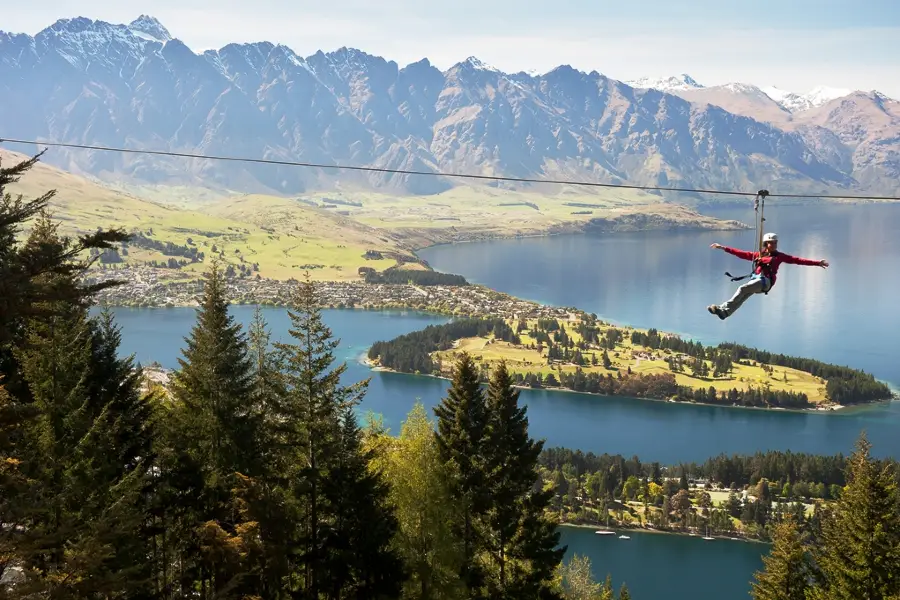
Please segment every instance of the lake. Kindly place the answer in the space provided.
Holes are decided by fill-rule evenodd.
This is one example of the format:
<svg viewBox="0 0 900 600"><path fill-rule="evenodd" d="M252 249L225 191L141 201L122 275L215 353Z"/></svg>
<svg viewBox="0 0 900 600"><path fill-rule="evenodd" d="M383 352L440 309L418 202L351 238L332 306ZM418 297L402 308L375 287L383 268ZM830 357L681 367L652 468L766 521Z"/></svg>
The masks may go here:
<svg viewBox="0 0 900 600"><path fill-rule="evenodd" d="M720 232L693 231L549 237L437 246L418 253L437 270L459 274L474 282L523 298L551 305L576 306L616 323L680 333L707 344L728 341L860 368L900 387L900 312L895 308L900 291L900 204L781 206L771 199L766 208L767 230L779 233L779 250L802 257L829 260L830 269L782 264L776 285L769 294L751 297L736 314L723 322L706 311L706 306L726 300L737 285L723 274L728 271L736 275L748 272L750 263L709 247L712 242L754 250L754 231ZM748 200L747 209L705 210L713 216L753 223L752 205Z"/></svg>
<svg viewBox="0 0 900 600"><path fill-rule="evenodd" d="M562 446L600 453L620 453L626 456L638 455L644 462L655 461L671 464L683 461L701 461L723 452L752 453L758 450L777 449L829 454L850 449L861 429L866 428L876 454L898 454L900 436L895 435L900 421L900 402L853 410L845 414L803 413L695 405L538 390L523 390L521 398L528 408L531 436L546 439L547 446ZM449 382L432 377L370 371L361 361L372 342L387 339L434 324L446 322L446 318L408 312L329 310L322 313L334 336L342 340L335 357L349 366L344 378L347 383L372 378L362 409L382 413L387 425L395 432L417 398L429 409L440 402ZM122 351L145 364L155 360L167 368L177 368L183 340L194 324L195 312L193 308L116 308L116 320L122 328ZM264 308L264 314L273 332L273 340L286 342L289 320L285 309ZM234 306L231 313L246 326L251 322L254 308L250 306Z"/></svg>
<svg viewBox="0 0 900 600"><path fill-rule="evenodd" d="M536 238L434 247L420 253L435 267L512 294L549 304L579 306L615 322L676 332L707 343L730 341L862 368L895 385L900 384L900 315L891 299L900 295L900 205L847 206L768 207L769 228L779 233L782 250L802 256L828 258L830 269L787 265L781 267L777 284L768 296L754 296L731 318L723 322L705 311L707 303L726 298L735 285L722 272L739 272L746 263L708 246L714 241L751 248L753 232L668 232ZM900 402L850 409L838 414L793 413L723 407L700 406L554 392L526 390L521 395L529 410L532 434L547 439L547 444L641 457L645 461L701 461L716 454L774 449L819 453L849 452L861 430L865 429L878 455L900 455ZM348 381L373 376L364 408L383 413L387 424L396 429L417 396L427 406L436 405L447 388L444 380L370 371L358 362L371 343L444 321L443 317L398 313L335 310L324 313L329 324L343 341L338 359L349 361ZM117 318L123 327L124 349L146 362L156 360L168 367L176 367L182 339L193 325L193 309L117 309ZM284 310L267 308L266 315L277 335L289 325ZM752 210L717 211L717 216L752 221ZM248 324L252 307L234 307L236 318Z"/></svg>
<svg viewBox="0 0 900 600"><path fill-rule="evenodd" d="M723 322L705 312L705 305L728 298L734 286L722 273L741 273L746 263L707 246L714 241L746 248L754 246L751 232L665 232L511 240L435 247L421 253L434 267L514 295L550 304L578 306L613 322L680 333L706 343L730 341L862 368L895 385L900 383L897 357L900 353L900 312L893 309L900 285L900 205L777 207L767 206L769 228L779 234L782 251L806 257L829 259L830 270L783 265L776 288L769 295L751 298L735 316ZM828 454L849 451L861 430L865 429L878 455L900 455L900 402L850 410L843 414L817 414L687 405L526 389L521 398L528 407L531 436L547 439L547 445L638 456L645 462L701 461L713 455L776 449ZM767 545L633 532L630 540L606 539L589 530L565 528L562 542L573 552L590 555L598 579L611 572L617 587L626 580L636 600L649 600L663 596L695 600L744 598ZM407 312L329 310L324 319L342 341L336 358L347 363L346 381L373 378L362 409L381 413L394 432L417 397L429 408L438 404L448 383L431 377L372 372L359 362L370 345L447 319ZM114 310L123 332L123 350L145 363L154 360L175 369L183 341L194 323L194 309L119 309ZM285 339L288 322L285 310L269 308L264 311L276 339ZM712 215L752 222L752 210L709 211ZM251 320L253 307L235 306L232 313L245 325Z"/></svg>
<svg viewBox="0 0 900 600"><path fill-rule="evenodd" d="M749 417L757 434L794 418L816 418L819 427L828 423L821 415L787 415L712 407L676 406L665 403L615 398L597 398L578 394L524 390L521 398L526 402L532 436L548 438L550 444L651 457L663 461L700 460L721 449L740 447L728 434ZM664 592L675 600L715 600L745 597L753 572L761 567L761 556L769 547L754 543L726 541L706 542L694 537L629 532L630 540L609 539L582 528L562 527L561 544L568 546L565 561L575 553L590 557L596 578L603 580L611 572L617 589L625 580L635 600L652 600ZM362 409L383 413L387 425L396 432L416 397L428 407L436 405L446 390L448 382L432 378L371 371L359 362L372 342L448 321L443 317L396 311L326 310L322 315L335 336L342 340L335 357L348 366L344 379L348 382L372 378ZM122 329L122 352L145 364L156 361L168 368L177 368L183 340L194 324L195 310L190 308L150 309L115 308L115 319ZM275 340L287 340L289 320L284 309L263 308ZM246 326L252 319L253 307L237 306L231 308L235 318ZM692 444L689 436L696 436L696 423L701 423L702 444ZM782 441L764 437L760 443L764 446ZM748 434L743 440L752 446L758 441ZM751 417L771 420L769 427Z"/></svg>
<svg viewBox="0 0 900 600"><path fill-rule="evenodd" d="M754 572L763 568L762 554L769 552L770 545L753 542L735 541L720 539L705 541L700 537L628 531L623 530L631 539L623 540L615 536L597 536L591 528L561 527L561 543L568 546L564 561L568 561L573 554L588 556L592 564L592 571L596 580L602 581L610 573L614 587L617 591L625 581L634 600L655 600L665 598L680 600L741 600L749 598L750 583Z"/></svg>

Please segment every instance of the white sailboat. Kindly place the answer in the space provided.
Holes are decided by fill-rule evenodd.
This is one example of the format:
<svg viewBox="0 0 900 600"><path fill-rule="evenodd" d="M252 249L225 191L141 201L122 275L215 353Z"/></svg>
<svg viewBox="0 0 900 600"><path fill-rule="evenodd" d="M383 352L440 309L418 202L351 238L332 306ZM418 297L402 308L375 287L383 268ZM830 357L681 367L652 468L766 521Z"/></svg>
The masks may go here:
<svg viewBox="0 0 900 600"><path fill-rule="evenodd" d="M595 533L599 535L615 535L615 531L609 529L609 514L607 514L606 525L607 529L605 530L597 530Z"/></svg>
<svg viewBox="0 0 900 600"><path fill-rule="evenodd" d="M711 540L714 540L714 538L709 536L709 527L707 523L706 528L706 536L702 538L707 541Z"/></svg>

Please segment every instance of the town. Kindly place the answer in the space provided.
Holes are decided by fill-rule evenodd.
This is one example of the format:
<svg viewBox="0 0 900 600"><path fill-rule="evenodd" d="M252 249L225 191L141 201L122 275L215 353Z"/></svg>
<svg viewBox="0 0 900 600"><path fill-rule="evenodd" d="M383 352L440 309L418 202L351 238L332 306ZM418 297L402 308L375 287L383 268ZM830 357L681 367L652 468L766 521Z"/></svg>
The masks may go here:
<svg viewBox="0 0 900 600"><path fill-rule="evenodd" d="M477 317L493 317L509 319L530 318L567 318L576 309L547 306L524 300L478 285L461 286L396 284L355 282L318 282L313 283L323 308L349 308L375 310L404 309L454 316ZM100 305L143 307L197 306L196 298L202 292L203 279L171 281L171 270L144 266L108 270L91 270L84 278L85 284L96 284L111 280L119 280L125 283L98 292L97 300ZM292 292L298 283L297 279L282 280L228 277L228 292L232 304L257 304L265 306L286 306Z"/></svg>

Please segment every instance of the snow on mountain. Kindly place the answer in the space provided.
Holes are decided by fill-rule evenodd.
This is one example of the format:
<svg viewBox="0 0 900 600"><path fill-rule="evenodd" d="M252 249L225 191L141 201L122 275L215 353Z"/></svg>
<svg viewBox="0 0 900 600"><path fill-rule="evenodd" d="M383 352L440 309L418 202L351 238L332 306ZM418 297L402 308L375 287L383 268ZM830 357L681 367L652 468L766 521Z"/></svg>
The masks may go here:
<svg viewBox="0 0 900 600"><path fill-rule="evenodd" d="M854 92L850 89L821 86L816 87L807 94L799 94L783 90L772 86L762 89L766 94L785 108L791 112L800 112L823 105L835 99L844 97Z"/></svg>
<svg viewBox="0 0 900 600"><path fill-rule="evenodd" d="M634 88L651 89L667 92L678 90L700 89L704 87L690 76L686 74L681 74L663 78L657 78L645 77L633 80L623 82Z"/></svg>
<svg viewBox="0 0 900 600"><path fill-rule="evenodd" d="M810 99L803 95L791 92L771 86L762 89L762 91L780 105L790 112L799 112L810 109L813 105Z"/></svg>
<svg viewBox="0 0 900 600"><path fill-rule="evenodd" d="M468 65L477 70L493 72L498 72L499 74L500 70L493 66L485 62L474 56L469 56L463 63Z"/></svg>
<svg viewBox="0 0 900 600"><path fill-rule="evenodd" d="M843 88L837 88L825 86L819 86L814 88L805 96L810 102L812 106L817 107L825 104L831 101L851 94L854 90Z"/></svg>
<svg viewBox="0 0 900 600"><path fill-rule="evenodd" d="M680 74L668 77L647 77L626 81L625 83L635 88L652 89L670 93L689 92L696 90L709 90L714 89L741 95L759 96L760 91L790 113L805 111L825 104L835 99L847 96L854 91L849 89L824 86L815 87L808 94L800 94L788 91L772 86L761 88L751 84L735 82L709 87L700 84L688 74Z"/></svg>
<svg viewBox="0 0 900 600"><path fill-rule="evenodd" d="M141 15L129 24L128 28L139 37L153 41L157 41L163 44L173 39L169 32L156 18L146 15Z"/></svg>
<svg viewBox="0 0 900 600"><path fill-rule="evenodd" d="M144 15L126 26L81 18L61 20L34 36L0 34L0 134L25 139L53 139L65 142L266 157L422 171L490 172L513 177L554 177L730 189L745 189L748 180L790 182L783 190L818 191L836 188L896 193L900 179L900 147L895 125L897 106L878 97L835 100L799 119L758 88L745 84L705 87L688 75L623 82L563 65L540 74L508 74L472 56L442 72L425 59L401 68L396 62L350 48L300 58L287 47L267 42L230 44L198 54L176 39L156 19ZM329 173L285 167L206 163L186 167L184 162L151 156L100 155L61 150L48 159L99 176L154 182L215 185L230 189L290 193L339 185L361 185L425 195L445 190L457 182L398 174ZM811 94L810 104L837 95L840 91L822 87ZM635 93L634 87L663 89L663 94Z"/></svg>

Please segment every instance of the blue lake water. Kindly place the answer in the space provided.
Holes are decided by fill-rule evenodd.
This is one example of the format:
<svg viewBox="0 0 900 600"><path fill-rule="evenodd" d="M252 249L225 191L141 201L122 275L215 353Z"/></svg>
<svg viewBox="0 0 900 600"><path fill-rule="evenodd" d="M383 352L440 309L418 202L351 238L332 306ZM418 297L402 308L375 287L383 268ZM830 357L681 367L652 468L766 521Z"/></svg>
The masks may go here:
<svg viewBox="0 0 900 600"><path fill-rule="evenodd" d="M561 543L568 546L565 561L575 554L590 557L594 579L601 581L610 573L614 588L618 590L624 580L634 600L655 600L663 598L717 600L747 600L754 571L763 569L762 556L771 546L755 542L734 541L721 539L705 542L701 537L624 531L630 538L626 540L613 536L598 536L592 529L569 527L562 527Z"/></svg>
<svg viewBox="0 0 900 600"><path fill-rule="evenodd" d="M723 273L742 274L749 270L749 263L708 246L714 242L751 250L755 248L753 231L721 232L690 231L532 238L433 247L418 253L437 270L460 274L473 281L513 295L549 304L579 307L614 322L684 334L704 343L733 341L778 352L803 356L864 369L900 387L900 241L900 204L883 205L767 206L767 229L779 234L779 250L802 257L829 260L830 269L782 264L776 285L768 295L751 297L736 314L724 322L706 312L706 305L726 300L736 286ZM748 209L708 211L711 215L753 223L753 212L748 202Z"/></svg>
<svg viewBox="0 0 900 600"><path fill-rule="evenodd" d="M783 265L775 289L767 296L752 297L736 315L723 323L705 311L705 305L726 299L735 286L722 273L739 273L747 263L708 247L713 241L745 248L753 247L752 232L666 232L526 239L435 247L419 253L437 269L464 275L470 280L518 296L555 305L578 306L614 322L680 333L706 343L730 341L861 368L894 385L900 384L900 318L896 298L900 297L900 205L768 207L769 228L779 233L782 251L806 257L829 259L830 270ZM861 430L865 429L878 455L900 456L900 402L856 409L840 414L816 414L686 405L555 392L523 390L532 436L546 439L546 445L639 456L643 461L700 461L720 453L746 453L770 449L823 453L848 452ZM563 539L572 551L591 555L598 578L610 571L617 586L626 580L637 600L649 600L663 595L693 600L745 598L752 572L760 567L764 545L636 533L631 540L605 539L589 531L565 528ZM342 341L336 358L348 362L347 382L372 377L362 409L381 413L395 432L416 399L433 408L446 392L447 382L433 378L372 372L359 362L371 344L447 320L441 317L402 312L329 310L324 319ZM173 369L194 320L194 309L120 309L114 311L123 331L123 350L144 363L155 361ZM284 309L265 309L275 339L286 339L288 319ZM714 212L717 216L752 221L751 210ZM235 306L232 313L246 325L252 317L252 307Z"/></svg>

